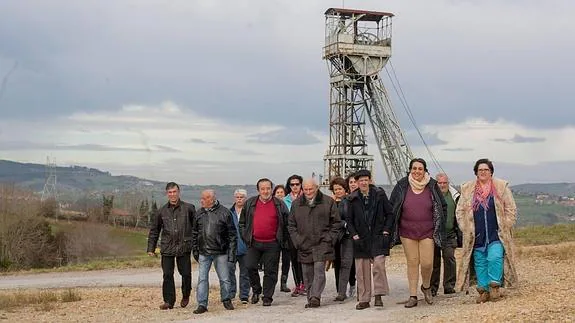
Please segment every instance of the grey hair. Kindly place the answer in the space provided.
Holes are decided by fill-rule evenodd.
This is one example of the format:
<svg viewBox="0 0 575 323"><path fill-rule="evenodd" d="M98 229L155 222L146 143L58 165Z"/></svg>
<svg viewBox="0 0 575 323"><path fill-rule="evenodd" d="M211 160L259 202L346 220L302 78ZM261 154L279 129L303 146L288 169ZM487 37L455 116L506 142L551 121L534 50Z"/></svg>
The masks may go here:
<svg viewBox="0 0 575 323"><path fill-rule="evenodd" d="M441 177L445 177L449 183L449 178L447 174L445 173L438 173L435 177L436 180L440 178Z"/></svg>
<svg viewBox="0 0 575 323"><path fill-rule="evenodd" d="M236 189L234 192L234 197L236 194L240 194L246 196L247 196L247 190L243 189Z"/></svg>
<svg viewBox="0 0 575 323"><path fill-rule="evenodd" d="M205 190L201 193L206 193L212 195L214 199L216 198L216 194L215 190L211 189L207 189Z"/></svg>

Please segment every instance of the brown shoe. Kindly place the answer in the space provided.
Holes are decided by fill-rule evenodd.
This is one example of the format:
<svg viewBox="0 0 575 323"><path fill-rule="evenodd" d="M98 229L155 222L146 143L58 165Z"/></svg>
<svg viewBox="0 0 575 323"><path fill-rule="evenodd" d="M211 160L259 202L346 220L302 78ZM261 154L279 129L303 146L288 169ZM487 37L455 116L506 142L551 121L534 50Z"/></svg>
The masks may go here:
<svg viewBox="0 0 575 323"><path fill-rule="evenodd" d="M182 298L182 299L180 304L182 308L185 308L189 303L189 297L186 297Z"/></svg>
<svg viewBox="0 0 575 323"><path fill-rule="evenodd" d="M315 297L311 297L308 303L309 304L306 304L305 308L316 308L320 307L320 303L321 305L320 299L319 299Z"/></svg>
<svg viewBox="0 0 575 323"><path fill-rule="evenodd" d="M405 303L404 307L406 308L410 308L414 307L418 305L418 300L416 296L410 296L410 297L406 303Z"/></svg>
<svg viewBox="0 0 575 323"><path fill-rule="evenodd" d="M432 287L424 288L422 284L421 287L421 291L423 292L425 301L429 304L433 304L433 297L432 293L431 288Z"/></svg>
<svg viewBox="0 0 575 323"><path fill-rule="evenodd" d="M374 306L377 307L383 307L382 296L380 295L376 295L375 297Z"/></svg>
<svg viewBox="0 0 575 323"><path fill-rule="evenodd" d="M342 302L345 301L346 297L345 295L339 295L335 297L334 301L338 302Z"/></svg>
<svg viewBox="0 0 575 323"><path fill-rule="evenodd" d="M496 282L491 282L490 284L489 299L494 302L499 301L501 298L500 288L499 284L495 283Z"/></svg>
<svg viewBox="0 0 575 323"><path fill-rule="evenodd" d="M162 310L164 310L173 309L173 305L171 305L167 303L164 303L162 304L158 307Z"/></svg>
<svg viewBox="0 0 575 323"><path fill-rule="evenodd" d="M477 290L479 294L476 299L476 303L478 304L487 302L490 298L490 295L486 290L482 288L478 288Z"/></svg>
<svg viewBox="0 0 575 323"><path fill-rule="evenodd" d="M356 306L356 310L362 310L370 307L370 303L368 302L359 302Z"/></svg>

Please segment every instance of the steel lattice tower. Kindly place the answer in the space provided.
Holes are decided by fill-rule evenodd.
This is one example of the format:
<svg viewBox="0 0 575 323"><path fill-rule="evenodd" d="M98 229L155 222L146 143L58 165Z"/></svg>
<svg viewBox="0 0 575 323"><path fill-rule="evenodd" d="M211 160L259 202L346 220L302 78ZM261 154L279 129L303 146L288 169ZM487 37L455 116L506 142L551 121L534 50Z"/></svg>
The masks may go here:
<svg viewBox="0 0 575 323"><path fill-rule="evenodd" d="M324 158L325 168L324 185L335 176L345 176L360 169L368 169L373 172L373 155L368 154L365 124L368 119L371 126L389 183L393 184L408 172L408 162L413 157L379 74L391 56L391 27L392 13L345 9L330 8L326 12L325 46L323 50L323 57L328 63L330 78L330 131L329 148Z"/></svg>
<svg viewBox="0 0 575 323"><path fill-rule="evenodd" d="M46 170L46 181L43 190L41 200L42 202L46 200L52 199L58 203L58 196L56 187L57 181L56 168L56 164L54 160L51 161L49 157L47 157Z"/></svg>

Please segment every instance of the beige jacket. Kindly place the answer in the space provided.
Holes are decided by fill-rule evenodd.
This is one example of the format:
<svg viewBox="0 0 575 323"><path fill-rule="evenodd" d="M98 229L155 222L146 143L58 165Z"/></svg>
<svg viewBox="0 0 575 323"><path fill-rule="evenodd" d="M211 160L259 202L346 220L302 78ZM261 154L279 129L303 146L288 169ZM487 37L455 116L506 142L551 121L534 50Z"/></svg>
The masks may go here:
<svg viewBox="0 0 575 323"><path fill-rule="evenodd" d="M493 182L499 196L495 201L495 208L499 230L498 232L499 238L504 248L504 273L503 286L507 288L516 287L518 279L515 264L515 247L513 241L513 227L516 221L516 217L517 211L515 202L511 191L508 182L497 178L493 178ZM456 215L458 223L463 235L463 253L461 263L457 277L456 290L461 291L467 291L469 287L470 267L475 239L475 230L473 213L472 208L472 201L476 180L472 180L462 185L461 190L461 196L457 205L456 211Z"/></svg>

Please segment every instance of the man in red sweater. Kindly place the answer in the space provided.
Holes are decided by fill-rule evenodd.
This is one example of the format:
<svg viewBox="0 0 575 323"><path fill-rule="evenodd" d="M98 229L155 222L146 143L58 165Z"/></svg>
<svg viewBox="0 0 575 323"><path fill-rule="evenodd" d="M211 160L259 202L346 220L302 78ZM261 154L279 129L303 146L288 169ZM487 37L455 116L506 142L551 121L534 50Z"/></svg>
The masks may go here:
<svg viewBox="0 0 575 323"><path fill-rule="evenodd" d="M288 235L286 225L289 212L285 203L281 200L272 196L272 182L265 177L257 181L258 196L252 197L246 201L239 220L239 226L242 238L248 247L246 261L253 293L251 301L253 305L258 303L263 291L263 306L270 306L273 300L273 295L278 279L278 270L281 247L287 243ZM260 280L258 266L259 262L263 263L264 270L263 289Z"/></svg>

